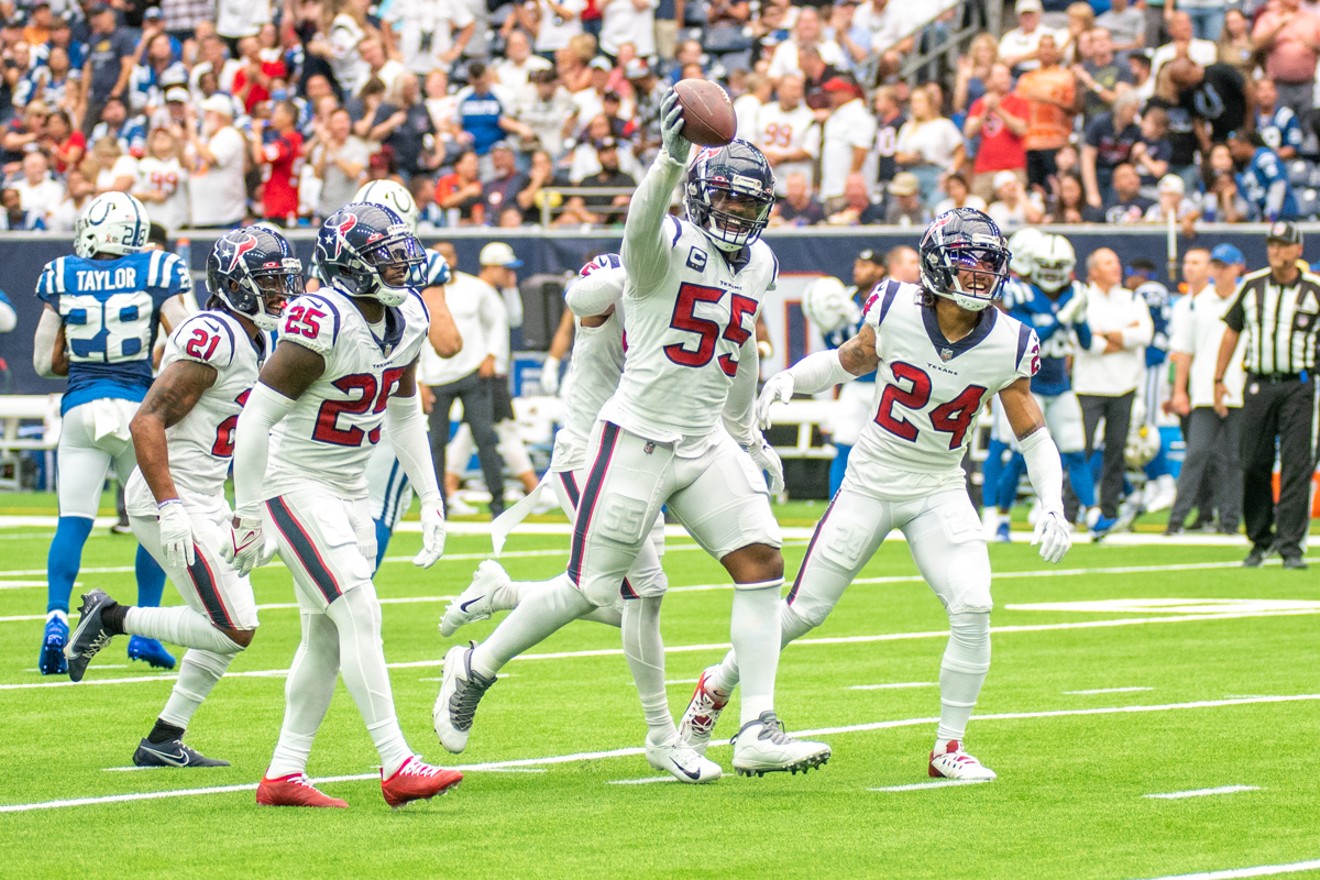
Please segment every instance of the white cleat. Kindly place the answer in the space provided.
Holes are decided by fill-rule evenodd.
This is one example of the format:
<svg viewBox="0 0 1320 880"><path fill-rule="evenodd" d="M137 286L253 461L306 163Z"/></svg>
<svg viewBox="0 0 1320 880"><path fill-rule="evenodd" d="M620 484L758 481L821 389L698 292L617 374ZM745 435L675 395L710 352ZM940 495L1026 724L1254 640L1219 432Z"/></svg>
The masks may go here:
<svg viewBox="0 0 1320 880"><path fill-rule="evenodd" d="M481 512L480 510L455 495L446 499L446 517L452 517L475 516Z"/></svg>
<svg viewBox="0 0 1320 880"><path fill-rule="evenodd" d="M933 750L930 755L928 772L930 777L964 780L990 781L996 779L996 773L982 764L979 760L962 749L961 743L956 740L950 740L943 753L937 755Z"/></svg>
<svg viewBox="0 0 1320 880"><path fill-rule="evenodd" d="M730 695L720 692L709 683L718 667L711 667L703 671L692 697L680 721L678 728L679 737L688 744L698 756L704 756L709 744L713 730L723 709L727 704Z"/></svg>
<svg viewBox="0 0 1320 880"><path fill-rule="evenodd" d="M459 753L463 751L467 743L477 706L486 690L495 683L496 678L487 678L473 671L470 664L475 641L471 646L455 646L445 655L441 688L433 708L433 726L441 744L452 753Z"/></svg>
<svg viewBox="0 0 1320 880"><path fill-rule="evenodd" d="M772 711L765 711L757 720L746 723L733 739L734 750L733 767L738 775L762 777L767 772L806 772L827 762L831 755L831 748L823 743L797 740L784 732L782 724Z"/></svg>
<svg viewBox="0 0 1320 880"><path fill-rule="evenodd" d="M459 628L469 623L490 618L493 610L492 600L496 590L509 584L511 580L503 568L493 560L486 560L479 565L469 586L448 605L440 621L439 628L442 635L447 638L455 634Z"/></svg>
<svg viewBox="0 0 1320 880"><path fill-rule="evenodd" d="M682 783L691 784L702 784L716 781L723 775L719 765L701 756L676 734L672 739L662 745L653 745L648 742L646 746L646 757L649 764L655 769L669 773Z"/></svg>

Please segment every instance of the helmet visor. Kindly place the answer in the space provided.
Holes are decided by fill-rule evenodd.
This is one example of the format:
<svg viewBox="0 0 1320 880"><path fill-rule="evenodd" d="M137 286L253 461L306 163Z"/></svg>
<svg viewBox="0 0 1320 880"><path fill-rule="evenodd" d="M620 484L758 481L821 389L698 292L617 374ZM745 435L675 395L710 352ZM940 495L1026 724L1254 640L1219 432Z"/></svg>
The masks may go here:
<svg viewBox="0 0 1320 880"><path fill-rule="evenodd" d="M295 258L285 258L280 266L256 270L252 272L252 281L262 299L265 313L273 317L279 317L282 313L287 301L304 293L304 281L301 261Z"/></svg>
<svg viewBox="0 0 1320 880"><path fill-rule="evenodd" d="M948 251L949 264L955 275L958 292L978 298L993 299L997 296L1003 279L1007 276L1009 253L1002 247L971 244L951 247Z"/></svg>
<svg viewBox="0 0 1320 880"><path fill-rule="evenodd" d="M381 283L388 287L397 288L421 287L425 280L426 255L420 243L410 232L404 231L393 235L362 253L362 259L380 274Z"/></svg>

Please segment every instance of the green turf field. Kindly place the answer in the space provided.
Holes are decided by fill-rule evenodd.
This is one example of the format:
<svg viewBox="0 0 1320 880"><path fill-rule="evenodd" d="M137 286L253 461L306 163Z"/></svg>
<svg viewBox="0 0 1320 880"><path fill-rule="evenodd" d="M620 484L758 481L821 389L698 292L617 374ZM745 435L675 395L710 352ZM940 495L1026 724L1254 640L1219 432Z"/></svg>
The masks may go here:
<svg viewBox="0 0 1320 880"><path fill-rule="evenodd" d="M732 776L727 738L736 731L736 705L727 713L710 754L730 774L713 785L617 784L660 780L640 754L645 729L615 629L577 623L510 665L482 704L465 754L445 756L429 726L445 643L435 628L447 598L462 589L489 544L480 537L451 536L446 557L426 573L407 563L420 544L417 533L398 534L378 581L397 706L410 744L431 761L465 767L466 782L450 796L391 812L380 797L372 746L352 702L341 686L313 751L309 773L353 806L345 812L258 808L252 792L268 761L283 714L283 677L299 638L290 578L277 563L254 575L263 627L195 718L187 740L202 752L233 761L229 769L131 771L130 756L168 695L172 678L127 660L122 639L98 656L81 685L43 678L34 670L45 601L44 572L50 527L0 527L0 710L8 725L0 743L0 877L284 877L640 877L1149 878L1205 871L1215 877L1266 876L1245 869L1320 861L1320 786L1311 764L1320 728L1320 579L1310 573L1237 567L1247 548L1167 544L1078 546L1048 575L1021 531L1014 546L995 545L994 664L969 732L968 747L1001 777L990 784L922 786L938 707L937 679L946 619L899 541L886 545L823 628L786 650L779 671L778 708L791 731L811 731L832 745L835 756L821 772L750 779ZM664 605L671 704L680 713L700 670L723 655L731 596L721 569L686 540L674 540L664 562L674 589ZM133 541L98 526L86 549L81 583L131 601ZM548 577L566 561L566 537L514 535L503 561L514 577ZM50 496L0 496L0 515L52 513ZM795 504L780 509L785 525L810 526L823 507ZM791 577L807 543L795 538L784 549ZM481 639L494 622L481 622L459 635Z"/></svg>

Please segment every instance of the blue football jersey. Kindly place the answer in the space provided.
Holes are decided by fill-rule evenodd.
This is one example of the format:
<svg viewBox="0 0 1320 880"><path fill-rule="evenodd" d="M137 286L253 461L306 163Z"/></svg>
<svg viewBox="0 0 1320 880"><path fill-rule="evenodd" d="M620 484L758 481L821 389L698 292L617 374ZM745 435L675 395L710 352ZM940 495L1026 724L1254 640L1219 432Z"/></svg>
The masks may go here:
<svg viewBox="0 0 1320 880"><path fill-rule="evenodd" d="M1151 344L1147 346L1145 360L1148 367L1158 366L1166 362L1169 345L1168 331L1172 313L1172 300L1170 292L1164 284L1154 281L1148 281L1138 286L1134 292L1136 296L1144 300L1150 313L1154 329L1154 333Z"/></svg>
<svg viewBox="0 0 1320 880"><path fill-rule="evenodd" d="M1009 314L1034 330L1040 342L1040 368L1031 381L1032 392L1045 396L1055 396L1070 390L1071 382L1067 358L1074 353L1074 333L1079 344L1089 348L1092 336L1090 327L1084 323L1067 327L1058 320L1057 315L1061 308L1075 297L1085 295L1083 288L1076 282L1069 284L1056 299L1049 298L1038 286L1018 278L1006 292L1005 298Z"/></svg>
<svg viewBox="0 0 1320 880"><path fill-rule="evenodd" d="M36 295L55 310L63 322L69 362L68 385L62 401L62 412L93 399L114 398L141 401L152 381L152 352L159 324L161 306L171 297L192 291L188 266L176 255L154 249L109 260L97 260L63 256L47 264L38 282Z"/></svg>
<svg viewBox="0 0 1320 880"><path fill-rule="evenodd" d="M846 325L831 333L823 334L823 340L830 349L837 349L858 333L865 322L863 317L859 317L857 321ZM861 291L857 286L853 285L846 289L857 307L860 315L864 308L867 300L873 291ZM876 379L876 370L857 378L856 382L875 383ZM887 280L882 280L877 286L876 290L883 290L888 283L898 284Z"/></svg>

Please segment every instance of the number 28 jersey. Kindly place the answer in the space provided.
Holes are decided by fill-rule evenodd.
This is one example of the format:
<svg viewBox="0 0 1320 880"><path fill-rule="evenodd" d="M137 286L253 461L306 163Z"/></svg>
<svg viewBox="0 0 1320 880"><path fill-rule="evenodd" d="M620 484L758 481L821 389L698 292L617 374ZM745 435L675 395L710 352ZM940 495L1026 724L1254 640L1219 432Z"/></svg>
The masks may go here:
<svg viewBox="0 0 1320 880"><path fill-rule="evenodd" d="M961 462L983 406L992 396L1019 379L1032 377L1039 368L1039 342L1031 328L993 307L984 310L977 325L967 337L950 344L940 330L934 309L922 303L926 293L916 285L890 281L879 284L867 303L864 320L876 333L876 350L880 359L872 419L865 424L847 467L845 485L866 495L883 498L911 498L966 484Z"/></svg>
<svg viewBox="0 0 1320 880"><path fill-rule="evenodd" d="M646 438L673 443L681 437L706 437L719 426L731 383L739 368L740 346L755 334L755 320L765 293L775 287L779 265L768 245L758 240L743 251L743 260L735 268L701 231L686 220L670 217L663 221L668 257L658 277L639 277L629 265L623 294L626 361L618 390L602 409L600 416ZM744 368L759 369L755 361Z"/></svg>
<svg viewBox="0 0 1320 880"><path fill-rule="evenodd" d="M280 342L301 345L323 356L326 369L273 429L263 500L301 488L312 487L329 490L338 497L353 499L367 497L366 464L380 438L388 399L397 393L406 368L417 359L429 325L429 316L421 298L414 290L398 308L387 308L383 336L378 338L352 300L326 286L316 293L298 297L286 306L280 330Z"/></svg>
<svg viewBox="0 0 1320 880"><path fill-rule="evenodd" d="M191 411L181 420L166 430L170 472L177 489L185 498L221 500L234 448L234 433L238 418L256 380L265 355L265 333L253 340L234 316L219 310L205 310L190 317L176 328L167 341L161 366L162 372L178 361L194 362L213 367L217 373L214 383L204 391ZM126 488L127 509L136 514L155 514L156 503L140 471L135 470Z"/></svg>

